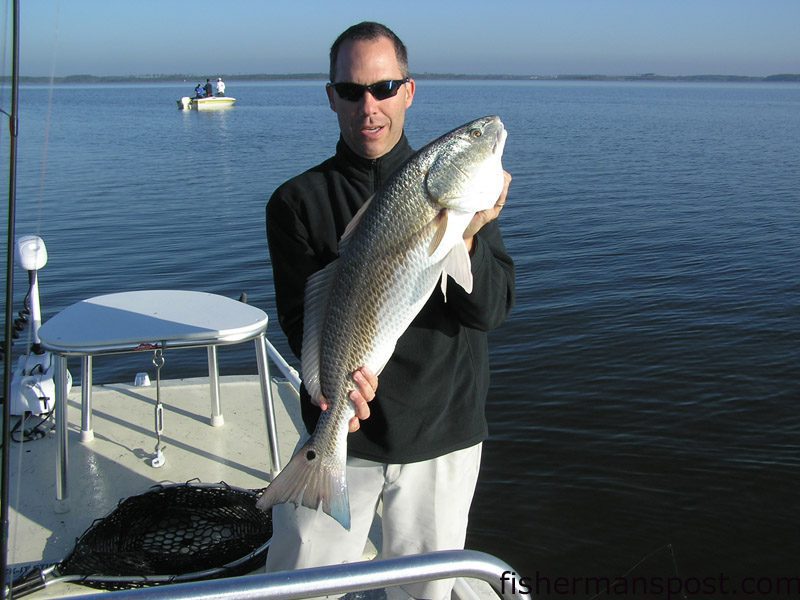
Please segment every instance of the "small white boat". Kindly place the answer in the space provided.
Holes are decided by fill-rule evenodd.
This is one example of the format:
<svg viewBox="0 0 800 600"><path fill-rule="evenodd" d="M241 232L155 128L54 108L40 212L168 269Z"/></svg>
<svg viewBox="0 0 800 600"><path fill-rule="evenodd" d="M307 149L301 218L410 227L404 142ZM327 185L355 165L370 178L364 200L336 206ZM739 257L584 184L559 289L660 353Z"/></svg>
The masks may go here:
<svg viewBox="0 0 800 600"><path fill-rule="evenodd" d="M235 97L225 96L214 96L195 98L186 96L177 101L178 108L182 110L209 110L232 107L236 101Z"/></svg>

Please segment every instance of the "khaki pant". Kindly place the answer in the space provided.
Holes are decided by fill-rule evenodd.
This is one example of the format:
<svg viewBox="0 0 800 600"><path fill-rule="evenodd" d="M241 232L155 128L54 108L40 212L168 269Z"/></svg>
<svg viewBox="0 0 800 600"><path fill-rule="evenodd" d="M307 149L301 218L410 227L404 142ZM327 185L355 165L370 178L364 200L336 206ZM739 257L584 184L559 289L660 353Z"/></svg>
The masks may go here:
<svg viewBox="0 0 800 600"><path fill-rule="evenodd" d="M480 466L482 443L435 459L407 464L383 464L350 457L347 462L347 476L351 515L351 528L349 532L324 512L287 504L273 507L273 537L267 560L267 571L289 570L358 561L362 559L368 536L378 505L382 500L382 542L378 550L379 559L464 547L469 511ZM387 590L388 597L423 598L437 600L450 599L453 579L403 586L404 593L398 593L398 589Z"/></svg>

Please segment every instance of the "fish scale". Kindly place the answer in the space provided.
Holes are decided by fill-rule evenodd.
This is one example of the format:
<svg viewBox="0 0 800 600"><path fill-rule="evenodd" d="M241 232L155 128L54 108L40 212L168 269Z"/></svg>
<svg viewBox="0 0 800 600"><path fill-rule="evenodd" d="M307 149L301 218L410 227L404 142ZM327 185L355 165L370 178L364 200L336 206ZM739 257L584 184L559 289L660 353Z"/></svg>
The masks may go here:
<svg viewBox="0 0 800 600"><path fill-rule="evenodd" d="M349 530L350 524L349 502L345 472L348 425L355 412L348 394L357 387L351 374L363 366L379 375L391 355L398 340L433 292L439 280L445 293L449 275L468 292L472 289L472 277L463 234L475 213L493 207L503 187L502 154L507 133L498 117L492 116L474 120L438 138L413 155L360 210L341 237L339 257L309 279L306 286L302 363L304 387L318 404L325 401L330 407L322 413L313 434L266 489L257 505L263 510L285 502L324 511Z"/></svg>

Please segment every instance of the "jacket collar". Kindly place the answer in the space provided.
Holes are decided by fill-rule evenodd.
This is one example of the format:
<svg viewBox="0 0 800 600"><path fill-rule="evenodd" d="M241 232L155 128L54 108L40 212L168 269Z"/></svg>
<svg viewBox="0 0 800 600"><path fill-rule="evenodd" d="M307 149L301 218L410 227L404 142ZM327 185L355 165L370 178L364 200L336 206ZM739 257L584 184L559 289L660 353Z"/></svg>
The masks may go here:
<svg viewBox="0 0 800 600"><path fill-rule="evenodd" d="M340 137L336 147L336 156L349 167L361 173L372 173L382 182L406 161L413 153L404 132L397 144L386 154L376 159L367 159L353 152L344 140Z"/></svg>

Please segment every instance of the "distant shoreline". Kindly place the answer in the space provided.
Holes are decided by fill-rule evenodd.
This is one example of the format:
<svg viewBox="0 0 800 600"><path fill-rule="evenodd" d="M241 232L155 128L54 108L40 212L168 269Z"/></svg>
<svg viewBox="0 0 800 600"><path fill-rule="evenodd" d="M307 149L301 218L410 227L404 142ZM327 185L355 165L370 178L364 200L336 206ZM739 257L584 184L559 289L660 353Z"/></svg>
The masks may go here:
<svg viewBox="0 0 800 600"><path fill-rule="evenodd" d="M569 81L652 82L735 82L750 83L773 82L800 82L800 74L777 74L765 76L710 75L660 75L652 73L631 75L566 74L556 75L505 75L501 74L487 75L439 73L416 73L412 76L416 79L513 81ZM121 83L191 83L204 80L211 77L186 74L170 74L166 75L114 76L74 75L53 78L33 76L20 76L20 83L57 84L98 84ZM248 74L230 75L222 73L226 81L284 81L327 80L327 75L323 73L276 74ZM10 77L6 76L1 79L5 82L10 81ZM214 78L220 75L214 74Z"/></svg>

